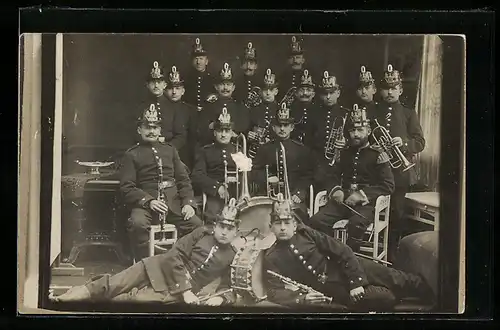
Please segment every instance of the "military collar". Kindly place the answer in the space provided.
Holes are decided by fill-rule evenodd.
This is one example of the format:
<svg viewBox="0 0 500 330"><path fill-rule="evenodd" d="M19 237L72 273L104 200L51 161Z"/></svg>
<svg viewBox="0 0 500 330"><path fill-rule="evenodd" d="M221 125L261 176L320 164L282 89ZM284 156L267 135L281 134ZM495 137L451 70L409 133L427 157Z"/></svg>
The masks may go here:
<svg viewBox="0 0 500 330"><path fill-rule="evenodd" d="M351 146L349 149L356 152L370 147L370 143L368 141L364 146L358 147Z"/></svg>
<svg viewBox="0 0 500 330"><path fill-rule="evenodd" d="M214 141L214 146L217 148L222 150L222 149L226 150L230 149L235 145L231 142L230 142L227 144L223 144L216 141L215 143Z"/></svg>

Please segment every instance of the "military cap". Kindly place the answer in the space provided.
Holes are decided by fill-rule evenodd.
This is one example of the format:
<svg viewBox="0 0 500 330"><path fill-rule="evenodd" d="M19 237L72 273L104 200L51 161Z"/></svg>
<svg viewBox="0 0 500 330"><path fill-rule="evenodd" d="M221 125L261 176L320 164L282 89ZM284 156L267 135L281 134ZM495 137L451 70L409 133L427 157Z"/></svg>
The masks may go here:
<svg viewBox="0 0 500 330"><path fill-rule="evenodd" d="M216 222L228 225L237 226L239 225L240 221L237 217L238 215L238 209L236 206L236 200L235 198L231 198L228 203L228 204L224 206L221 212L221 213L216 216Z"/></svg>
<svg viewBox="0 0 500 330"><path fill-rule="evenodd" d="M291 56L296 55L301 55L303 54L303 50L300 44L300 43L295 36L292 36L292 39L290 53Z"/></svg>
<svg viewBox="0 0 500 330"><path fill-rule="evenodd" d="M384 78L381 80L380 87L384 89L393 88L402 85L402 79L401 75L399 71L393 69L393 65L389 64L386 71L384 73Z"/></svg>
<svg viewBox="0 0 500 330"><path fill-rule="evenodd" d="M289 124L294 123L294 118L290 117L290 110L285 103L282 103L280 109L278 109L276 116L272 118L273 124Z"/></svg>
<svg viewBox="0 0 500 330"><path fill-rule="evenodd" d="M294 217L290 201L285 199L282 193L278 193L275 200L273 201L271 215L271 221L277 221L293 219Z"/></svg>
<svg viewBox="0 0 500 330"><path fill-rule="evenodd" d="M369 127L370 125L366 115L366 109L364 108L360 109L358 105L354 104L352 109L349 112L349 114L346 123L346 129L349 130L354 128L363 127Z"/></svg>
<svg viewBox="0 0 500 330"><path fill-rule="evenodd" d="M360 71L359 78L359 82L358 86L361 87L365 87L376 84L375 83L375 80L373 79L372 74L370 71L367 71L365 66L361 66Z"/></svg>
<svg viewBox="0 0 500 330"><path fill-rule="evenodd" d="M328 71L324 71L323 78L321 82L318 87L319 87L320 91L327 93L328 92L332 92L337 91L340 87L337 82L337 80L335 76L330 76Z"/></svg>
<svg viewBox="0 0 500 330"><path fill-rule="evenodd" d="M224 65L217 78L216 77L216 81L217 83L230 82L234 82L233 78L232 71L228 63L224 63Z"/></svg>
<svg viewBox="0 0 500 330"><path fill-rule="evenodd" d="M195 40L195 44L193 45L193 49L191 54L193 58L194 57L203 56L207 56L207 52L204 48L199 38L196 38Z"/></svg>
<svg viewBox="0 0 500 330"><path fill-rule="evenodd" d="M168 80L167 82L167 86L171 88L173 87L177 87L184 86L184 82L181 78L179 72L176 67L177 66L172 66L171 71L169 74Z"/></svg>
<svg viewBox="0 0 500 330"><path fill-rule="evenodd" d="M145 124L151 126L157 126L161 125L161 114L156 108L155 104L153 103L151 104L150 104L149 108L145 109L137 120L138 124Z"/></svg>
<svg viewBox="0 0 500 330"><path fill-rule="evenodd" d="M265 75L262 83L261 86L264 89L270 89L278 87L278 85L276 81L276 77L274 73L272 73L271 69L268 68Z"/></svg>
<svg viewBox="0 0 500 330"><path fill-rule="evenodd" d="M255 62L257 61L256 50L251 42L249 42L244 50L243 62L244 61Z"/></svg>
<svg viewBox="0 0 500 330"><path fill-rule="evenodd" d="M300 83L299 87L309 87L314 88L315 86L315 84L313 82L312 77L307 69L305 69L302 74Z"/></svg>
<svg viewBox="0 0 500 330"><path fill-rule="evenodd" d="M216 130L229 129L233 129L233 127L234 123L232 122L230 114L227 112L227 108L225 107L224 107L221 112L221 113L218 118L215 122L211 123L209 128Z"/></svg>
<svg viewBox="0 0 500 330"><path fill-rule="evenodd" d="M160 66L158 62L159 61L154 61L153 64L153 66L150 71L147 77L147 81L164 80L165 80L165 76L164 75L163 70Z"/></svg>

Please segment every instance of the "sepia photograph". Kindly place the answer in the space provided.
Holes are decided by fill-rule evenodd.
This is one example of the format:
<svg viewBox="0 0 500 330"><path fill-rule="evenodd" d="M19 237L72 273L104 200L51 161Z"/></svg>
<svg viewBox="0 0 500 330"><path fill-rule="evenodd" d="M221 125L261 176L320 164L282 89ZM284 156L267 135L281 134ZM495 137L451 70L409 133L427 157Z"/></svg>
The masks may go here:
<svg viewBox="0 0 500 330"><path fill-rule="evenodd" d="M440 165L447 155L441 151L443 90L444 40L443 35L271 34L56 34L53 59L41 58L42 34L25 34L21 40L21 93L24 149L38 142L31 132L45 118L34 111L41 102L36 96L41 88L42 61L52 61L54 74L54 120L47 124L53 132L52 189L49 226L43 226L28 209L42 207L40 199L31 190L25 193L30 202L19 214L28 220L19 229L27 244L19 253L26 262L21 292L24 302L35 307L42 299L50 302L51 310L72 311L65 306L87 306L83 313L97 310L91 306L129 306L136 303L160 307L165 314L185 306L201 306L269 309L281 313L313 308L319 313L437 313L443 280L439 275L441 264L448 255L439 252L440 240L458 241L440 230ZM37 152L21 156L22 169L39 168ZM49 263L41 264L41 245L48 245ZM465 67L455 67L456 79L465 79ZM457 219L457 226L464 232L464 219ZM24 176L19 185L27 184L31 176ZM456 108L459 117L465 109ZM446 127L458 131L464 127Z"/></svg>

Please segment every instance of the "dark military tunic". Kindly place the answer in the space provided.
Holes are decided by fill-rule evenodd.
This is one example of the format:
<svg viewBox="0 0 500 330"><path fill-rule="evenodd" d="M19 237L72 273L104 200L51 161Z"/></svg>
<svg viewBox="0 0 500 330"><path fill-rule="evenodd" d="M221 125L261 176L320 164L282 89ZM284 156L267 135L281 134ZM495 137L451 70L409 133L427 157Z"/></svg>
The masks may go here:
<svg viewBox="0 0 500 330"><path fill-rule="evenodd" d="M367 145L361 148L351 147L341 151L340 159L332 168L332 174L326 178L330 181L327 187L327 191L340 186L344 193L344 200L348 198L353 192L358 192L364 197L364 202L352 207L359 213L365 217L362 217L352 212L344 206L332 201L323 207L312 217L308 220L307 224L313 228L328 234L333 234L332 227L338 220L349 219L348 231L349 237L348 243L356 252L359 247L357 240L362 238L369 224L373 222L374 206L378 197L382 195L391 195L394 190L394 178L388 162L387 155Z"/></svg>
<svg viewBox="0 0 500 330"><path fill-rule="evenodd" d="M263 102L256 107L253 107L250 111L250 128L252 129L255 127L265 128L268 127L270 122L276 115L277 110L278 106L277 102L267 103L268 102ZM271 129L267 132L269 133Z"/></svg>
<svg viewBox="0 0 500 330"><path fill-rule="evenodd" d="M249 128L250 121L249 114L249 109L240 103L231 98L232 99L223 98L219 97L215 102L208 104L200 114L197 125L198 127L198 143L201 145L205 145L213 142L213 133L209 126L210 123L216 121L220 115L224 107L227 108L227 111L234 123L234 130L237 134L242 133L246 134Z"/></svg>
<svg viewBox="0 0 500 330"><path fill-rule="evenodd" d="M297 195L303 202L306 199L309 187L312 183L313 169L312 154L310 149L301 143L290 139L282 141L285 148L288 179L290 186L291 195ZM274 175L278 174L279 178L284 178L284 166L283 155L280 146L280 140L277 139L265 144L260 147L253 162L253 167L250 173L253 179L260 185L265 186L266 182L266 165L269 165L269 175ZM279 164L277 164L277 159L276 154L278 151Z"/></svg>
<svg viewBox="0 0 500 330"><path fill-rule="evenodd" d="M230 154L236 153L236 147L233 143L224 145L216 142L200 148L196 154L195 163L192 174L192 182L195 189L207 194L208 196L219 197L217 192L220 186L224 184L224 180L225 168L224 161L227 161L227 167L229 171L235 171L236 165Z"/></svg>
<svg viewBox="0 0 500 330"><path fill-rule="evenodd" d="M322 105L316 107L314 112L311 113L311 119L310 124L313 135L312 135L308 145L315 151L319 153L324 153L325 148L329 138L332 129L340 127L342 124L342 117L345 117L349 110L337 104L330 106Z"/></svg>
<svg viewBox="0 0 500 330"><path fill-rule="evenodd" d="M294 118L295 122L295 127L292 133L292 138L305 144L309 145L308 139L311 139L314 133L311 123L312 118L311 117L314 113L319 111L318 106L314 101L308 102L304 102L297 100L292 103L290 111L290 116Z"/></svg>
<svg viewBox="0 0 500 330"><path fill-rule="evenodd" d="M204 287L220 277L221 281L216 291L224 291L230 288L230 266L236 253L235 247L230 244L223 245L217 242L212 232L201 226L189 234L179 239L169 251L165 253L146 258L123 271L107 279L103 278L86 285L90 292L92 298L120 299L120 295L128 294L130 300L140 300L170 302L183 301L182 293L189 290L196 294ZM226 304L235 303L236 297L230 292L222 295ZM134 288L142 288L135 296L129 293Z"/></svg>
<svg viewBox="0 0 500 330"><path fill-rule="evenodd" d="M241 103L245 102L248 98L248 94L253 87L257 86L262 83L262 78L257 71L251 76L247 76L242 74L236 78L235 85L235 90L233 94L233 98L237 101Z"/></svg>
<svg viewBox="0 0 500 330"><path fill-rule="evenodd" d="M159 172L157 163L155 156L161 157L163 164L163 181L170 183L164 190L165 195L170 212L180 215L182 206L186 205L197 206L194 197L190 179L186 167L181 161L177 151L171 144L155 142L153 144L142 142L133 147L126 152L123 159L121 171L120 189L124 197L124 202L134 207L143 207L146 202L158 198L158 190Z"/></svg>
<svg viewBox="0 0 500 330"><path fill-rule="evenodd" d="M388 288L397 298L410 297L424 297L432 294L429 286L418 276L399 271L362 258L357 258L349 247L339 241L306 226L299 225L296 234L288 241L278 241L264 253L264 270L270 270L314 289L332 298L334 302L350 306L349 291L360 286L366 287L365 292L367 297L375 290L369 290L372 285ZM295 291L285 287L279 279L265 272L265 281L268 291L268 300L283 305L304 304L306 294L302 291Z"/></svg>
<svg viewBox="0 0 500 330"><path fill-rule="evenodd" d="M364 100L359 100L358 105L360 109L366 109L366 113L367 117L370 121L370 124L372 128L373 128L375 124L373 120L377 114L377 108L379 103L375 101L367 102L362 101Z"/></svg>
<svg viewBox="0 0 500 330"><path fill-rule="evenodd" d="M184 79L185 93L183 97L183 100L188 103L194 105L197 109L202 108L206 105L206 99L210 94L215 93L213 76L207 70L204 72L200 72L193 68L190 68Z"/></svg>

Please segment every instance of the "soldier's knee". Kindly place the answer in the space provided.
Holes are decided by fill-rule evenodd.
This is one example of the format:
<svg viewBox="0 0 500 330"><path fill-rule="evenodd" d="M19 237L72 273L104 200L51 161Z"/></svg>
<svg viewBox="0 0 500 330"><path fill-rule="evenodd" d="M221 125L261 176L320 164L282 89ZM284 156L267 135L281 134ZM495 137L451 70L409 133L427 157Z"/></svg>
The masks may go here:
<svg viewBox="0 0 500 330"><path fill-rule="evenodd" d="M131 214L129 220L129 226L133 230L147 230L150 228L151 224L151 215L148 211L143 209L135 208L136 209L132 209Z"/></svg>

